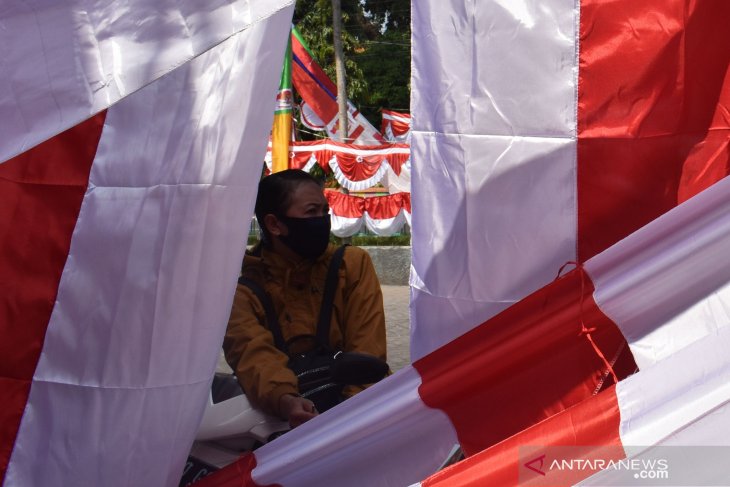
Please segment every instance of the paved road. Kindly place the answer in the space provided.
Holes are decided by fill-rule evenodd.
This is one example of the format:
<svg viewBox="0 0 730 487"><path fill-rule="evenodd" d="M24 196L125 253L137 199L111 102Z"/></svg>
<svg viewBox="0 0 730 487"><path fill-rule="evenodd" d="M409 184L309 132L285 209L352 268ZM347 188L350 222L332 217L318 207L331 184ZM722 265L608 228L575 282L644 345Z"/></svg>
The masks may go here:
<svg viewBox="0 0 730 487"><path fill-rule="evenodd" d="M397 371L410 363L409 350L409 286L383 285L384 307L386 318L386 333L388 362L392 371ZM227 365L221 351L217 371L230 373L230 369Z"/></svg>
<svg viewBox="0 0 730 487"><path fill-rule="evenodd" d="M406 365L410 364L409 349L409 286L395 286L383 285L384 306L386 318L386 328L388 361L391 368L394 372L400 369Z"/></svg>

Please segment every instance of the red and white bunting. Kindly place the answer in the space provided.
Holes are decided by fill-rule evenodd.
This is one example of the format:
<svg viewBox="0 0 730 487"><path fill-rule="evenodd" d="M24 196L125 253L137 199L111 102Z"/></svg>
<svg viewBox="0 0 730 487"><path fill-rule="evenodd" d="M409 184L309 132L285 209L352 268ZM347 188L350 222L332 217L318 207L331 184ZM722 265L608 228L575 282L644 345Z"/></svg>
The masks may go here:
<svg viewBox="0 0 730 487"><path fill-rule="evenodd" d="M382 114L381 132L386 139L387 140L393 142L402 142L406 143L409 142L411 117L409 113L383 109Z"/></svg>
<svg viewBox="0 0 730 487"><path fill-rule="evenodd" d="M308 171L316 164L327 172L333 172L338 183L349 190L356 191L370 188L380 183L384 183L400 191L410 191L410 150L408 144L388 144L368 146L345 144L327 139L316 141L292 142L290 146L290 168ZM268 168L271 169L271 154L269 149L265 159Z"/></svg>
<svg viewBox="0 0 730 487"><path fill-rule="evenodd" d="M339 237L349 237L361 231L364 224L374 234L382 236L390 236L402 230L405 224L410 225L411 210L409 193L398 193L389 195L366 197L347 195L337 191L324 191L329 203L333 234Z"/></svg>

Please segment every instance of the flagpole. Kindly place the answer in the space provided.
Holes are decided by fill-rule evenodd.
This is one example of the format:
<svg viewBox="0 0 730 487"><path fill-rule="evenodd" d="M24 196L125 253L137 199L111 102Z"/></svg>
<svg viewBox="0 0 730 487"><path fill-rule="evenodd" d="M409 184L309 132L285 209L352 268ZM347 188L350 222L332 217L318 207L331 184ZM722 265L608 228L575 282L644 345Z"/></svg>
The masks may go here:
<svg viewBox="0 0 730 487"><path fill-rule="evenodd" d="M289 32L287 48L285 53L280 82L279 90L277 95L274 121L272 129L272 172L276 172L288 169L289 165L289 143L291 139L292 116L293 108L292 75L292 61L291 32Z"/></svg>

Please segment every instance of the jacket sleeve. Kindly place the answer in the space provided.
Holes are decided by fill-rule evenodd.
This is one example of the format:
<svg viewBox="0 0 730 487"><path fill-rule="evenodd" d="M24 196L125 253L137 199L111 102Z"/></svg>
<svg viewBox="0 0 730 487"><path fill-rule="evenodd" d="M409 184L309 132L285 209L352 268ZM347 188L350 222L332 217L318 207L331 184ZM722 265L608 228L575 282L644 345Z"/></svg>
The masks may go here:
<svg viewBox="0 0 730 487"><path fill-rule="evenodd" d="M372 355L387 361L386 350L386 341L385 318L382 290L370 256L367 252L354 246L345 252L346 259L346 282L343 296L345 303L344 312L345 334L343 342L344 351L354 351ZM345 395L350 396L362 390L362 387L350 386L345 389Z"/></svg>
<svg viewBox="0 0 730 487"><path fill-rule="evenodd" d="M264 327L265 317L263 306L248 288L239 284L237 287L233 305L223 345L226 360L234 371L247 397L254 406L268 413L283 417L278 407L280 397L285 394L298 394L297 379L293 372L287 367L288 357L275 347L273 337L270 331Z"/></svg>

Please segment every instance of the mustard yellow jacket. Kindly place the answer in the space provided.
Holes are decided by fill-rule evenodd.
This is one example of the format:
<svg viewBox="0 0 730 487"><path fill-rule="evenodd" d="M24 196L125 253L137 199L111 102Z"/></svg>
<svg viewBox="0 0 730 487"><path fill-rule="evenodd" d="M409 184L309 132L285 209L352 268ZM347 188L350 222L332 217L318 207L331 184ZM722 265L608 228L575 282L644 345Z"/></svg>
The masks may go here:
<svg viewBox="0 0 730 487"><path fill-rule="evenodd" d="M238 284L224 342L226 360L234 371L248 398L254 406L269 413L281 416L278 406L280 396L288 393L297 394L297 378L287 366L288 357L275 347L273 337L266 325L264 308L248 287ZM336 247L331 244L322 256L315 261L307 260L295 263L272 251L262 247L258 256L247 253L244 259L243 275L259 283L271 297L285 341L297 335L315 335L328 266ZM350 246L345 251L339 274L339 282L335 293L330 332L330 345L337 350L367 353L386 360L385 321L381 288L369 255L362 249ZM350 386L345 392L347 396L361 390ZM294 348L289 353L302 352Z"/></svg>

